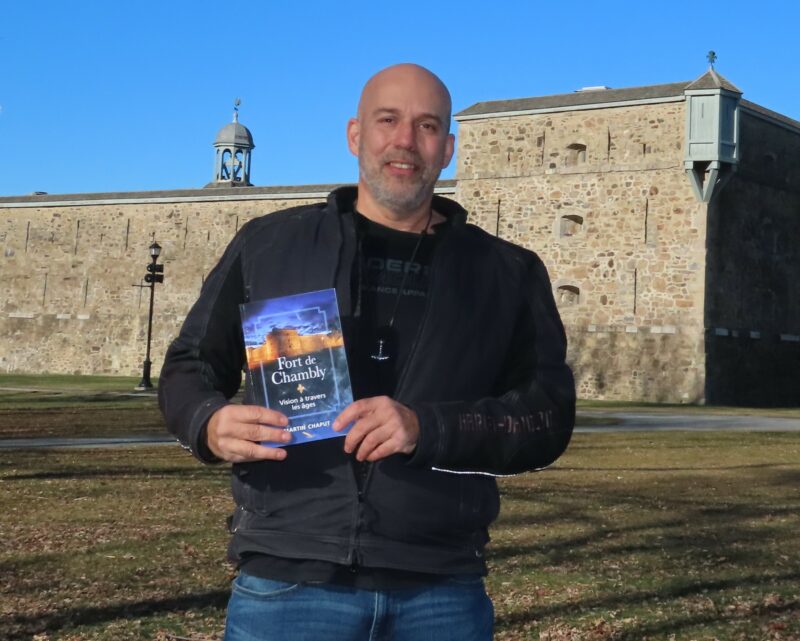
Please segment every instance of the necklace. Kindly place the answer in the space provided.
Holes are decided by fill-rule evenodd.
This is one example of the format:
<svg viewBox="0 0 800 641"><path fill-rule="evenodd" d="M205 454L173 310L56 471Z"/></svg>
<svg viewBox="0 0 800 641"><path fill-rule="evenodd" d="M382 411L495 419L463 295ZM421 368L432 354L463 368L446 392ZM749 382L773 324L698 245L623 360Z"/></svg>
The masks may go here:
<svg viewBox="0 0 800 641"><path fill-rule="evenodd" d="M370 354L371 359L380 363L385 363L393 358L394 352L392 344L393 330L396 315L399 304L402 297L410 270L405 268L402 279L395 298L390 317L387 324L377 328L376 333L376 342L373 350ZM432 207L429 212L426 224L414 246L408 261L409 265L413 263L423 241L427 235L433 216Z"/></svg>

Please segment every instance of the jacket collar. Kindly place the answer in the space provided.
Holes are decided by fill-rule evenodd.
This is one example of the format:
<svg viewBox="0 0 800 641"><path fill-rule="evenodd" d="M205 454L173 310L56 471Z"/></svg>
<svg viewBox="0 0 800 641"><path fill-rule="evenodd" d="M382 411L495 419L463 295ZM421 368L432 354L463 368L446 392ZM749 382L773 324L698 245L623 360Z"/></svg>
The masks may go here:
<svg viewBox="0 0 800 641"><path fill-rule="evenodd" d="M356 186L352 185L335 188L328 196L328 207L337 213L352 212L354 208L353 205L357 198L358 191ZM466 223L467 213L465 209L455 201L438 195L433 195L433 209L447 218L450 223L454 225L462 225Z"/></svg>

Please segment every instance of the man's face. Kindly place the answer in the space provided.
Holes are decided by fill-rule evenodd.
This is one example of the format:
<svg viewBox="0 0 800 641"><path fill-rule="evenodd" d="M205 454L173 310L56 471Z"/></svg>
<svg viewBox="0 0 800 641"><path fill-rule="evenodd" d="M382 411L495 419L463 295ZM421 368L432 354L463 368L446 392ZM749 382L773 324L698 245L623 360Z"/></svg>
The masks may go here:
<svg viewBox="0 0 800 641"><path fill-rule="evenodd" d="M360 189L366 189L376 202L398 214L414 212L424 205L432 196L434 187L442 169L448 165L453 153L453 136L448 133L450 101L440 83L423 70L400 67L390 69L372 79L365 89L359 108L359 119L350 121L348 128L348 141L352 152L359 157Z"/></svg>

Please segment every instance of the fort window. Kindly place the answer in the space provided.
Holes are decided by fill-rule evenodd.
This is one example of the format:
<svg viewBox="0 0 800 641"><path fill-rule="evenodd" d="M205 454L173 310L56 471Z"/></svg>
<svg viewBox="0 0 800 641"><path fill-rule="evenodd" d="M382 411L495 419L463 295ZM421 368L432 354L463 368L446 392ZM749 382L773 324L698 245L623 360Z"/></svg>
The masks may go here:
<svg viewBox="0 0 800 641"><path fill-rule="evenodd" d="M224 180L231 180L231 154L230 150L226 149L222 153L222 157L220 169L221 169L221 178Z"/></svg>
<svg viewBox="0 0 800 641"><path fill-rule="evenodd" d="M578 215L574 215L564 215L560 217L559 232L559 237L570 237L576 235L582 228L584 220L582 216Z"/></svg>
<svg viewBox="0 0 800 641"><path fill-rule="evenodd" d="M243 153L241 150L237 150L234 157L234 161L232 169L232 180L238 182L242 182L242 171L244 162L243 157Z"/></svg>
<svg viewBox="0 0 800 641"><path fill-rule="evenodd" d="M562 285L557 288L556 297L557 304L562 307L576 306L579 302L580 296L580 291L578 287L573 285Z"/></svg>
<svg viewBox="0 0 800 641"><path fill-rule="evenodd" d="M573 166L587 162L586 161L586 145L578 143L574 143L567 146L567 152L565 158L565 164L568 166Z"/></svg>

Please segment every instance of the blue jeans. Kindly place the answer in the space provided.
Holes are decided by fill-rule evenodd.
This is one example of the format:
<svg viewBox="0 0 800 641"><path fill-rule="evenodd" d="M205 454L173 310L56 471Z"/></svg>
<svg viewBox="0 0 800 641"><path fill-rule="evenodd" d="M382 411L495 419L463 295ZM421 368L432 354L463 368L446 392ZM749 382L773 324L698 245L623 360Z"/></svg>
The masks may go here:
<svg viewBox="0 0 800 641"><path fill-rule="evenodd" d="M377 591L358 589L326 584L295 584L259 578L241 572L234 582L226 622L225 641L491 641L493 634L493 607L480 577L451 578L428 587Z"/></svg>

